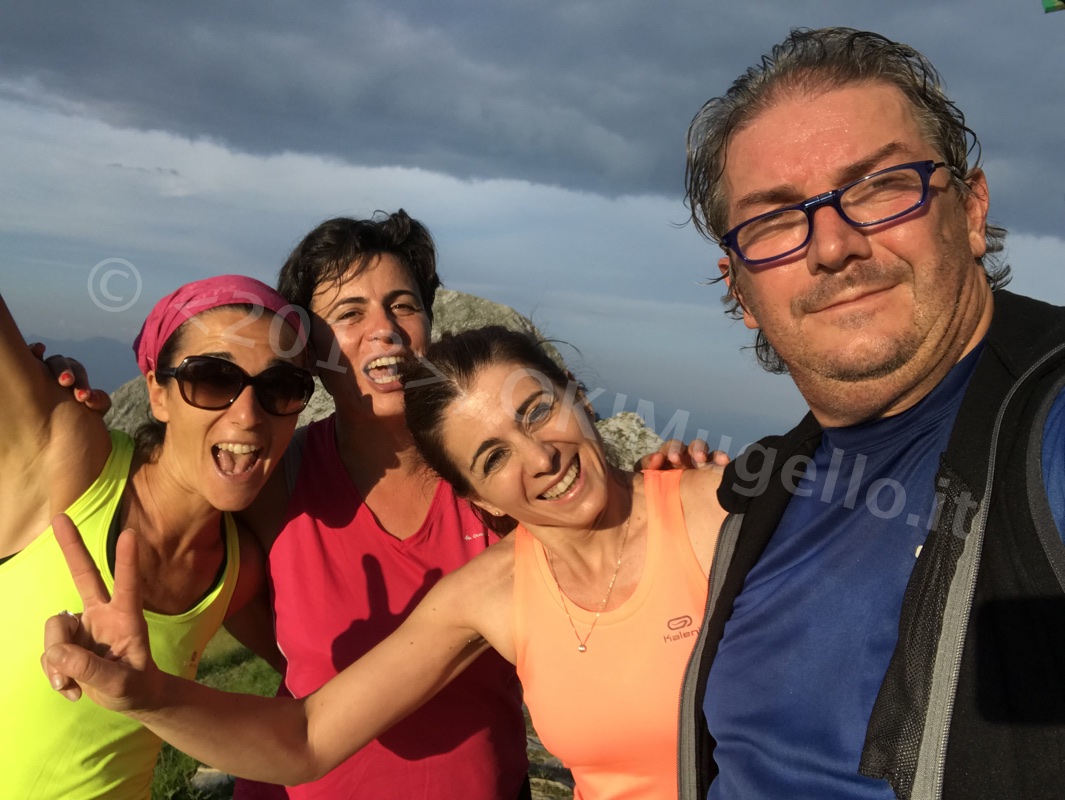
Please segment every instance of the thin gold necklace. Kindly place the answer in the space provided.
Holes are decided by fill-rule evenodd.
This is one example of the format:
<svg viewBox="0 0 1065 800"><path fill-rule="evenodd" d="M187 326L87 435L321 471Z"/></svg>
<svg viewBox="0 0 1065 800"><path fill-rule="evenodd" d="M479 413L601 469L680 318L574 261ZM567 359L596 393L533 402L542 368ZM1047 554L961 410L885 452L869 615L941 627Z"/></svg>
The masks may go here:
<svg viewBox="0 0 1065 800"><path fill-rule="evenodd" d="M582 639L578 632L566 601L565 594L562 590L553 566L551 554L548 550L548 563L549 569L558 589L562 603L572 629L578 641L578 652L583 653L587 652L587 643L595 628L599 618L609 601L619 572L633 514L630 510L630 516L626 519L621 545L613 574L609 583L607 592L597 611L586 636Z"/></svg>

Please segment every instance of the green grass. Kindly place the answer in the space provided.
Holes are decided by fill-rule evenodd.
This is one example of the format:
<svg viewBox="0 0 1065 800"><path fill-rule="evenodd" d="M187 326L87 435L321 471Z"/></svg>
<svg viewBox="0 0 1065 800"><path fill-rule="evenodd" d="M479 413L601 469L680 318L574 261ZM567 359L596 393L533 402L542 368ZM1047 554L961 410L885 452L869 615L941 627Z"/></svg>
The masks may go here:
<svg viewBox="0 0 1065 800"><path fill-rule="evenodd" d="M280 682L280 676L268 665L244 647L223 629L211 641L205 649L196 680L206 685L224 690L262 695L274 695Z"/></svg>
<svg viewBox="0 0 1065 800"><path fill-rule="evenodd" d="M211 641L204 652L197 676L198 681L213 688L269 696L276 692L281 677L271 667L237 642L225 630L221 630ZM164 743L156 766L152 790L152 800L213 800L232 797L231 787L211 792L199 791L190 785L190 780L202 764Z"/></svg>

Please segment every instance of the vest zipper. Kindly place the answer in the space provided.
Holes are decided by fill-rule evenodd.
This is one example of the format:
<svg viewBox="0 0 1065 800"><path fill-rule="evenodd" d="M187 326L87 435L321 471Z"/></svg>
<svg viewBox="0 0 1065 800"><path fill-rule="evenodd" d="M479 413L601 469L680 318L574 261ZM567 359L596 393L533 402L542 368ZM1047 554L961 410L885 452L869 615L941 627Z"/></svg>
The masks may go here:
<svg viewBox="0 0 1065 800"><path fill-rule="evenodd" d="M695 668L693 677L693 666L700 663L706 640L705 634L712 610L720 593L721 583L731 561L744 515L729 513L722 523L714 549L708 577L707 598L699 634L685 669L678 704L678 800L706 800L695 795L698 788L696 760L693 756L698 740L695 729L696 709L692 708L692 713L685 713L685 708L689 700L693 706L700 671Z"/></svg>
<svg viewBox="0 0 1065 800"><path fill-rule="evenodd" d="M965 633L956 644L953 655L945 700L947 705L942 729L939 733L938 754L934 772L931 797L937 800L942 799L946 755L959 676L959 669L972 612L972 605L980 563L992 488L999 438L1004 417L1008 406L1014 395L1030 376L1065 347L1060 345L1042 357L1028 368L1014 383L1006 395L997 413L989 448L988 462L984 493L978 514L966 537L976 534L971 572L967 581L964 605L966 616Z"/></svg>

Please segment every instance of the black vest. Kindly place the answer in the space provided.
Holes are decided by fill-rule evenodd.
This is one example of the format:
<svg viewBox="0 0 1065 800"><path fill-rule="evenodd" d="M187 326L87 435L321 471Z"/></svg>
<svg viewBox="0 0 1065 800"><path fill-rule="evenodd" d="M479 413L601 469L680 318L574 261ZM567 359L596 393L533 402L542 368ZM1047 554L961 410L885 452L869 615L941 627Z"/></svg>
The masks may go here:
<svg viewBox="0 0 1065 800"><path fill-rule="evenodd" d="M1065 386L1065 309L998 290L992 324L935 479L941 508L907 585L899 627L899 639L871 715L860 772L890 781L898 798L1065 798L1065 546L1050 514L1040 464L1042 428L1050 406ZM724 526L710 577L711 603L684 685L680 740L681 799L704 798L716 771L702 707L706 678L737 594L770 539L791 497L780 470L792 455L812 455L820 441L820 426L810 415L785 436L765 438L728 468L718 496L731 515ZM756 498L742 475L762 475L766 458L772 461L771 477Z"/></svg>

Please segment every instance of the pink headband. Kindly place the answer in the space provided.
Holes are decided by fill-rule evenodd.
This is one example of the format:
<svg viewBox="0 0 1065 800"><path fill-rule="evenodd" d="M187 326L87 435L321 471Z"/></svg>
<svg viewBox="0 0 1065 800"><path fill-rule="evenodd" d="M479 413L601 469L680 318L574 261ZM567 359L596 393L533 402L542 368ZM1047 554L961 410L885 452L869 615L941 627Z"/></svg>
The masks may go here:
<svg viewBox="0 0 1065 800"><path fill-rule="evenodd" d="M257 279L236 275L223 275L189 283L159 300L148 316L133 346L139 368L144 374L156 368L156 362L161 350L173 333L187 320L198 314L225 305L244 304L261 307L274 313L283 319L296 331L300 344L307 344L307 333L301 313L272 288Z"/></svg>

